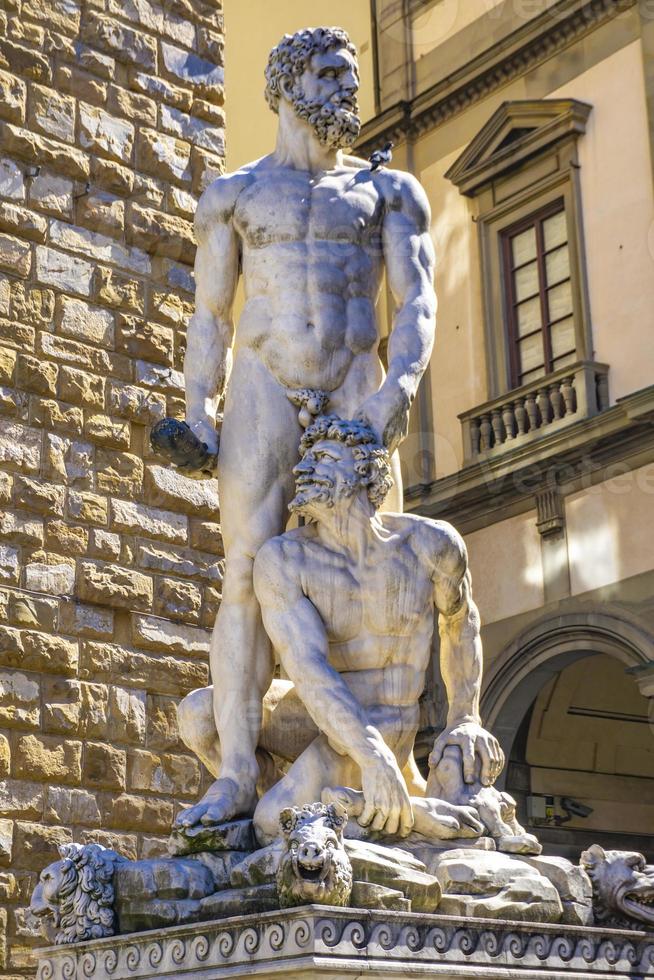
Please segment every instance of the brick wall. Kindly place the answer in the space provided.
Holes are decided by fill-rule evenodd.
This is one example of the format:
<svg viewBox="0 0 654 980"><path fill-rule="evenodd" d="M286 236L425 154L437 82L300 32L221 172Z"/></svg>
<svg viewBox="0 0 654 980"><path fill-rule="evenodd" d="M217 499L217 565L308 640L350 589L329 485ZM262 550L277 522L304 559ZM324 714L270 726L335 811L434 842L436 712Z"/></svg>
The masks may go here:
<svg viewBox="0 0 654 980"><path fill-rule="evenodd" d="M192 217L198 194L223 166L222 19L219 0L0 0L0 975L13 977L32 970L39 928L26 909L37 872L54 856L59 842L97 840L136 858L160 852L180 801L194 800L206 776L178 740L175 706L181 695L207 681L208 632L220 600L221 552L215 484L186 481L157 464L148 449L148 426L166 414L183 415L182 365L186 322L192 305Z"/></svg>

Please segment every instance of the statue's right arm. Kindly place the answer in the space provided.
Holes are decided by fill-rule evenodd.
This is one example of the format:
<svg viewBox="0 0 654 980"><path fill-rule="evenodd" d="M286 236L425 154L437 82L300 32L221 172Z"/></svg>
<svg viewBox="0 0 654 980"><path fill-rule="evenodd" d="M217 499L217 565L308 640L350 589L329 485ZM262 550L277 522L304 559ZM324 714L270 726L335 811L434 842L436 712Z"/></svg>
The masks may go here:
<svg viewBox="0 0 654 980"><path fill-rule="evenodd" d="M367 715L342 678L328 662L328 640L325 626L315 606L304 594L297 568L297 557L278 537L267 542L258 552L254 568L254 589L261 608L264 626L283 667L295 686L298 695L318 728L327 735L338 752L351 755L357 762L368 748L366 742L369 723Z"/></svg>
<svg viewBox="0 0 654 980"><path fill-rule="evenodd" d="M222 177L215 181L204 193L198 205L195 220L197 247L195 266L196 296L195 311L189 323L184 368L186 395L186 420L193 432L206 443L210 452L217 452L218 441L215 425L217 408L230 372L234 329L232 310L239 272L240 244L233 222L234 205L241 185L234 177Z"/></svg>

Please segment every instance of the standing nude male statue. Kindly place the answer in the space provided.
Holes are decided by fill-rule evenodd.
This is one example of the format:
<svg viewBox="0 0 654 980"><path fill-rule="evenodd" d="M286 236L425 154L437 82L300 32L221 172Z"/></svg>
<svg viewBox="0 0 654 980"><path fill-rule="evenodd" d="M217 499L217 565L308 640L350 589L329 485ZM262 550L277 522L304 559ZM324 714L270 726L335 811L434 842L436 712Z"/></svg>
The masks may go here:
<svg viewBox="0 0 654 980"><path fill-rule="evenodd" d="M360 132L357 111L358 69L355 49L341 29L317 28L286 36L271 53L266 72L266 98L280 119L275 152L215 181L203 194L197 209L196 309L189 325L185 369L188 425L212 453L217 451L216 412L223 393L225 398L218 467L226 571L210 656L215 716L222 753L221 774L200 803L181 815L180 824L215 823L254 812L259 771L255 755L261 727L262 701L273 676L273 657L253 588L254 557L263 543L284 530L301 430L292 400L297 389L312 389L327 396L330 412L366 419L391 453L407 432L409 409L432 350L435 322L432 243L429 234L429 208L423 191L412 175L382 168L372 172L365 161L343 154ZM388 372L385 376L377 353L380 335L374 311L384 267L397 307L388 348ZM244 309L235 330L231 312L237 284L242 273L245 296Z"/></svg>
<svg viewBox="0 0 654 980"><path fill-rule="evenodd" d="M310 522L267 541L256 555L254 580L266 630L293 686L268 700L260 747L293 762L288 772L263 795L253 816L259 843L268 844L278 837L280 810L320 799L328 792L354 803L359 789L358 823L375 831L405 835L413 828L432 838L476 836L484 830L474 810L425 797L426 783L420 787L407 769L418 728L420 699L431 654L435 610L439 619L441 668L448 694L447 729L436 742L433 764L449 746L460 751L459 776L471 775L478 765L481 781L489 787L500 773L504 759L497 740L481 727L478 711L482 669L479 617L472 596L464 543L452 525L417 516L377 512L390 486L388 456L368 425L330 415L318 418L302 436L302 459L295 468L297 493L290 507ZM208 692L201 688L180 704L180 731L185 741L214 770L216 765Z"/></svg>

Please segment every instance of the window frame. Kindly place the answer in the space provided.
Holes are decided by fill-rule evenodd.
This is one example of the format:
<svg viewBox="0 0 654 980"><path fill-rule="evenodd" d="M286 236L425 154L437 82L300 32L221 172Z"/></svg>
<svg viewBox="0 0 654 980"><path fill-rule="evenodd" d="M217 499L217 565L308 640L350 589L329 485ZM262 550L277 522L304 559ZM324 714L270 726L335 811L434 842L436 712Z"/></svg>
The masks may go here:
<svg viewBox="0 0 654 980"><path fill-rule="evenodd" d="M520 338L517 312L518 300L516 292L515 274L518 267L514 267L511 242L516 235L535 227L536 247L536 258L538 274L538 291L526 299L539 298L541 315L541 328L531 333L540 333L542 339L544 378L556 370L553 353L551 327L572 315L574 324L574 299L570 313L555 320L551 319L548 296L549 289L568 281L573 295L573 271L570 259L570 243L567 236L568 226L564 197L559 197L499 232L503 278L505 289L505 319L508 339L509 380L512 390L530 382L524 380L521 375L529 372L521 371L520 344L525 338ZM562 213L566 218L566 240L563 244L567 248L569 271L565 278L551 285L547 281L546 257L548 253L545 248L543 224L546 219ZM575 346L572 352L577 360L577 339L575 336Z"/></svg>
<svg viewBox="0 0 654 980"><path fill-rule="evenodd" d="M593 360L593 349L584 246L580 168L578 144L585 131L591 105L571 99L546 99L506 102L499 107L445 174L472 203L471 218L477 227L485 342L484 347L487 382L487 401L502 397L515 389L515 370L512 364L512 345L509 341L506 272L501 236L504 232L558 201L563 201L566 220L576 351L577 360ZM514 140L506 140L514 130L521 134Z"/></svg>

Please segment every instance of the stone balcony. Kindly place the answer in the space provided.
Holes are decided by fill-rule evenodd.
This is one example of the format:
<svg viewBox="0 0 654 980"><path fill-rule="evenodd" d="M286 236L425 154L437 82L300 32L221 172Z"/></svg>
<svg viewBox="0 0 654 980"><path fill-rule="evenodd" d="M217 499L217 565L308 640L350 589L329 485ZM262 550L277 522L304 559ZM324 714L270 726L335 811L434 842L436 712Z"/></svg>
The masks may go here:
<svg viewBox="0 0 654 980"><path fill-rule="evenodd" d="M608 365L589 361L579 361L536 381L513 390L459 415L463 430L464 465L492 457L511 449L524 446L573 423L593 416L609 407L608 392Z"/></svg>

